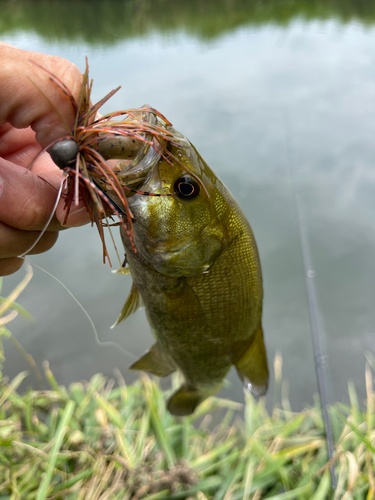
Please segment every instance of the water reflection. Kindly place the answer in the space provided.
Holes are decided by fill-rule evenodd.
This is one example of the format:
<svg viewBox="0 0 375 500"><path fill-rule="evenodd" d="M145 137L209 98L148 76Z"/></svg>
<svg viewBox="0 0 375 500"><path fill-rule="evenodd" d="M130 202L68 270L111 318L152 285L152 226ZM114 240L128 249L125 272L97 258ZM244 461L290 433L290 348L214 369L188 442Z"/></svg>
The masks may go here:
<svg viewBox="0 0 375 500"><path fill-rule="evenodd" d="M345 397L349 377L363 390L364 350L375 350L374 263L374 178L375 82L374 29L351 20L371 25L375 10L371 2L193 2L74 2L76 16L71 20L72 3L34 2L3 3L3 39L23 48L56 54L71 60L83 69L84 56L89 55L95 101L121 82L123 89L107 106L106 111L149 103L158 108L193 142L238 199L252 225L258 241L263 268L265 293L264 329L270 360L278 350L283 354L285 375L289 379L292 404L296 409L311 401L316 387L301 254L291 178L292 169L306 210L322 326L326 337L335 400ZM39 365L46 358L62 384L100 372L110 374L117 365L129 381L133 375L125 368L151 344L150 330L143 312L138 312L113 331L109 327L119 314L130 286L130 279L113 274L101 264L101 247L96 232L89 227L63 233L53 251L33 259L63 280L93 317L101 341L114 340L130 353L97 344L87 320L64 290L49 277L38 272L20 301L36 318L34 325L18 320L12 329L26 349L32 353ZM25 367L18 354L8 347L6 370L10 377ZM241 387L233 375L233 387L223 393L242 400ZM22 273L6 281L7 291ZM70 5L69 20L63 13ZM44 20L56 18L56 26Z"/></svg>
<svg viewBox="0 0 375 500"><path fill-rule="evenodd" d="M122 40L143 37L156 32L171 36L182 33L207 41L220 37L241 27L254 27L269 24L288 26L293 20L298 19L305 21L335 19L341 23L356 21L369 25L375 21L375 4L365 0L204 0L121 0L50 0L4 0L2 4L2 13L0 21L0 34L7 35L20 31L34 33L48 41L73 42L84 42L96 46L113 45Z"/></svg>

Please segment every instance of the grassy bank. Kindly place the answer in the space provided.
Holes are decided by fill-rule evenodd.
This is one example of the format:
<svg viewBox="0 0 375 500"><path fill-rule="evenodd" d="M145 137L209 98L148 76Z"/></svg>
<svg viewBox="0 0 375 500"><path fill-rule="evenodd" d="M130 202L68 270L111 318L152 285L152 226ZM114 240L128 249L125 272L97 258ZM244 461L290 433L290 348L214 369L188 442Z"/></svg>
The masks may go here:
<svg viewBox="0 0 375 500"><path fill-rule="evenodd" d="M209 499L303 499L354 498L359 500L374 498L374 432L373 395L369 394L366 413L361 410L351 389L352 407L335 406L331 411L335 433L338 437L336 444L336 471L339 486L335 496L330 490L330 480L323 423L319 406L295 414L287 408L275 408L272 416L266 412L263 402L255 403L251 396L247 396L244 420L235 415L241 404L212 397L201 405L194 417L182 419L172 417L165 409L165 395L155 382L146 377L127 387L120 378L118 387L98 374L88 383L74 383L67 389L58 386L47 364L44 371L51 384L51 390L17 394L17 387L26 375L22 372L13 381L3 383L0 394L0 499L141 499L182 499L186 498ZM220 409L224 413L219 425L209 431L212 414Z"/></svg>
<svg viewBox="0 0 375 500"><path fill-rule="evenodd" d="M364 408L358 403L354 388L349 386L351 406L337 404L330 408L335 439L335 464L338 487L336 492L331 491L324 427L319 404L300 413L293 413L285 400L268 415L262 399L259 403L246 394L245 414L242 418L242 405L228 400L211 398L200 405L195 415L187 418L174 418L164 409L168 392L163 392L156 382L145 376L128 387L118 373L116 382L97 375L86 383L74 383L68 388L59 386L46 362L43 372L50 385L50 390L18 393L18 388L28 374L20 373L12 382L0 377L0 500L84 499L88 500L137 499L258 500L265 498L277 500L296 499L312 500L325 499L374 499L375 422L372 386L373 374L369 366L366 372L367 401ZM10 297L0 300L0 338L12 336L6 326L17 313L26 314L14 301L30 277L30 274ZM219 413L218 425L214 426L212 418Z"/></svg>

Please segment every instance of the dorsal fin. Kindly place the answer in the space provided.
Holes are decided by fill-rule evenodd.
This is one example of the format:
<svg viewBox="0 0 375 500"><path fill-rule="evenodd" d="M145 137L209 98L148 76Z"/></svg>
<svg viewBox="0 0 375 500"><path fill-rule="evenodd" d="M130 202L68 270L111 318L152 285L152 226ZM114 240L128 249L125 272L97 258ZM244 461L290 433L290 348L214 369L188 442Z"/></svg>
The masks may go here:
<svg viewBox="0 0 375 500"><path fill-rule="evenodd" d="M133 283L128 297L120 314L117 320L111 328L113 328L132 314L141 307L142 307L143 303L141 296L137 287Z"/></svg>

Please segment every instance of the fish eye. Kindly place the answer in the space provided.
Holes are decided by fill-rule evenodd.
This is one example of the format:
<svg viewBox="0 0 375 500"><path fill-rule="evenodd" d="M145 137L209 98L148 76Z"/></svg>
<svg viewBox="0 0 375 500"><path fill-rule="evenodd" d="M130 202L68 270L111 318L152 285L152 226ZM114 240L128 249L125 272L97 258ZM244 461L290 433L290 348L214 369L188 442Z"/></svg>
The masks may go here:
<svg viewBox="0 0 375 500"><path fill-rule="evenodd" d="M200 186L196 179L188 175L184 175L176 180L174 186L174 190L177 196L183 199L193 199L198 196L200 190Z"/></svg>
<svg viewBox="0 0 375 500"><path fill-rule="evenodd" d="M70 165L68 164L75 160L79 151L79 147L77 143L74 139L67 138L59 141L50 147L48 151L52 159L57 166L62 170Z"/></svg>

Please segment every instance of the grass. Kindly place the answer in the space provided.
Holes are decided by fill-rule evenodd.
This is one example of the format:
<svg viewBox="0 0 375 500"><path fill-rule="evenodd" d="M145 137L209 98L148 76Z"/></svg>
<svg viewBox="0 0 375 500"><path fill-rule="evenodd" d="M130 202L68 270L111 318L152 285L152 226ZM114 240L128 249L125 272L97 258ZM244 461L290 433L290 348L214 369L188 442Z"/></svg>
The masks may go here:
<svg viewBox="0 0 375 500"><path fill-rule="evenodd" d="M27 375L23 372L10 382L2 378L0 389L0 500L30 500L59 499L96 500L181 499L214 500L271 499L275 500L374 499L375 422L372 365L374 359L370 357L366 372L367 401L364 409L358 402L354 387L349 385L350 407L338 403L330 409L334 434L336 438L334 459L338 486L336 492L331 491L330 475L324 427L319 403L299 413L293 413L285 400L268 415L262 398L258 403L246 393L244 419L241 412L243 405L225 399L211 398L202 403L192 417L174 418L166 410L164 402L169 393L161 390L158 383L145 376L128 387L118 372L116 381L97 374L87 383L76 382L68 388L58 385L47 362L44 367L44 374L52 389L41 391L30 390L22 395L16 391ZM14 312L25 314L21 307L13 303L18 293L14 293L11 297L0 301L0 335L11 336L5 325L15 317ZM212 429L213 415L219 411L220 423Z"/></svg>

